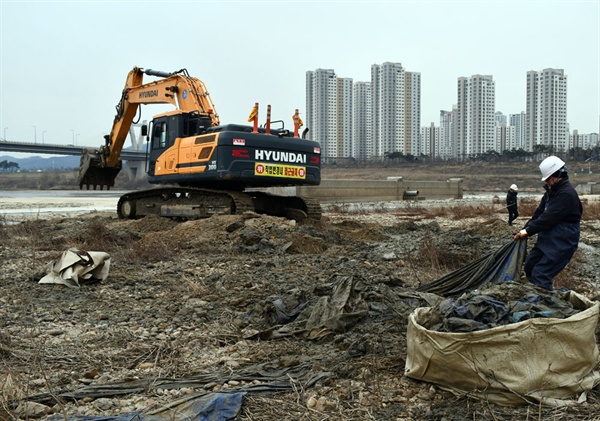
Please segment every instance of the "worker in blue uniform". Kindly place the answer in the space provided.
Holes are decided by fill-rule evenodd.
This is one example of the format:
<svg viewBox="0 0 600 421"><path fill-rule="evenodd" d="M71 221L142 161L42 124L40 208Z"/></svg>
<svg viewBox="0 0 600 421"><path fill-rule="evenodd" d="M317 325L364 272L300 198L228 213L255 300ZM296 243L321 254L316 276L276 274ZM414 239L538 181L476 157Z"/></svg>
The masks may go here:
<svg viewBox="0 0 600 421"><path fill-rule="evenodd" d="M538 238L536 243L525 259L524 270L528 280L537 286L549 290L553 290L553 278L564 269L571 259L578 247L580 236L580 224L583 208L577 192L568 180L567 168L562 160L555 156L551 156L541 161L540 168L546 191L532 217L521 231L514 236L515 239L527 237L537 234Z"/></svg>

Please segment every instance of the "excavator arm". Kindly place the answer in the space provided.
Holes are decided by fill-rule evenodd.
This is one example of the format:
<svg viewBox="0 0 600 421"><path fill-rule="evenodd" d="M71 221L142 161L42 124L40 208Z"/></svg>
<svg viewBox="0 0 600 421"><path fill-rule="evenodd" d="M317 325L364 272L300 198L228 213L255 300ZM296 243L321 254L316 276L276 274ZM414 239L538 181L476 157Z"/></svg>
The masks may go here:
<svg viewBox="0 0 600 421"><path fill-rule="evenodd" d="M85 184L89 190L89 185L111 188L121 168L120 155L131 126L141 104L171 104L183 112L195 111L210 118L212 126L219 126L219 119L206 87L202 81L189 75L186 68L172 73L134 67L129 73L119 102L116 107L116 113L110 134L105 136L105 144L98 149L90 148L84 149L81 158L79 177L79 185L81 189ZM143 75L153 76L163 78L147 83L143 83Z"/></svg>

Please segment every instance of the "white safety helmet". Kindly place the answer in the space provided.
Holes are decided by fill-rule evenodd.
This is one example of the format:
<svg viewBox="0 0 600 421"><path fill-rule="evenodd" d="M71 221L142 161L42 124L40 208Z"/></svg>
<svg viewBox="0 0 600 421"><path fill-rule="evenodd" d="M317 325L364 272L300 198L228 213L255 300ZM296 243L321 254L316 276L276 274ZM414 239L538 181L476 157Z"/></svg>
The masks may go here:
<svg viewBox="0 0 600 421"><path fill-rule="evenodd" d="M516 184L512 184L510 187L510 189L514 191L518 191L518 188Z"/></svg>
<svg viewBox="0 0 600 421"><path fill-rule="evenodd" d="M549 156L541 162L539 166L542 176L541 180L544 181L557 171L565 166L565 162L559 158L555 156Z"/></svg>

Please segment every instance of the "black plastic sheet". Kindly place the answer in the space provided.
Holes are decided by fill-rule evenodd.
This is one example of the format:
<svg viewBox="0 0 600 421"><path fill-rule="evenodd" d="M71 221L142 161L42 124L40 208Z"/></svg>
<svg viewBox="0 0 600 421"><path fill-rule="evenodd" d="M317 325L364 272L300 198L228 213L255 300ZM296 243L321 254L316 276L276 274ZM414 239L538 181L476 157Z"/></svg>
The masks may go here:
<svg viewBox="0 0 600 421"><path fill-rule="evenodd" d="M494 252L484 256L459 269L429 283L421 285L417 291L432 293L447 297L458 296L466 292L479 288L486 283L495 282L506 282L520 279L521 269L527 253L527 237L511 241Z"/></svg>

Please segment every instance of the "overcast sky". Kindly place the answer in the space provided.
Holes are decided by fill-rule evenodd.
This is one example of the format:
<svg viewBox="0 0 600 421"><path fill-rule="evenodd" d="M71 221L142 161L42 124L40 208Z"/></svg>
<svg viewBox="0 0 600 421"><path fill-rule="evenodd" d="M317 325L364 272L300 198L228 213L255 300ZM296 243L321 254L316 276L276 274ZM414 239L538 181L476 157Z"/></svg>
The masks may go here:
<svg viewBox="0 0 600 421"><path fill-rule="evenodd" d="M439 110L450 110L456 102L457 77L479 74L492 75L496 85L496 110L508 115L525 111L526 71L560 67L568 77L568 121L571 129L584 133L599 132L600 0L432 1L326 1L200 1L53 1L1 0L0 79L1 85L0 136L12 141L39 142L63 144L76 140L77 145L101 146L104 134L109 133L126 76L134 66L169 71L185 68L206 84L222 123L245 123L254 103L259 101L262 125L268 103L272 105L272 120L282 119L291 128L294 109L306 112L305 85L306 70L333 69L338 76L369 82L371 65L398 61L408 71L421 73L421 125L439 124ZM155 105L142 107L143 120L165 109Z"/></svg>

